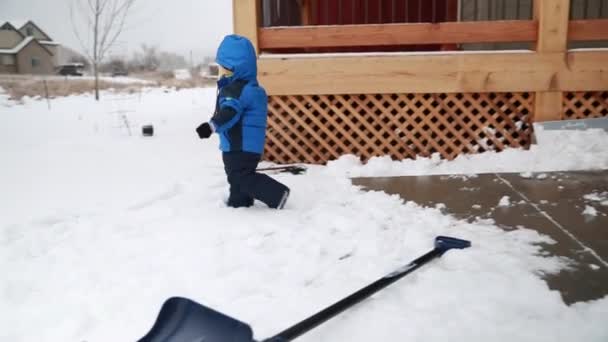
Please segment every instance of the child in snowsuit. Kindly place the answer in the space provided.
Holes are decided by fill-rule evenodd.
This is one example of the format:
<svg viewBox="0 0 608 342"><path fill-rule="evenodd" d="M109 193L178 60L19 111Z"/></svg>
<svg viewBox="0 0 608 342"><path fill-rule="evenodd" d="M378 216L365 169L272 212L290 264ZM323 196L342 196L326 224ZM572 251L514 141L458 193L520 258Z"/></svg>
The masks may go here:
<svg viewBox="0 0 608 342"><path fill-rule="evenodd" d="M216 61L220 68L220 78L218 82L218 92L215 111L210 121L200 125L196 130L201 139L209 138L213 132L219 134L224 166L230 188L230 194L227 205L233 207L250 207L256 198L272 208L282 209L289 195L289 188L264 174L256 173L256 169L264 149L267 119L267 96L265 91L257 82L256 54L252 44L247 38L236 35L227 35L217 50Z"/></svg>

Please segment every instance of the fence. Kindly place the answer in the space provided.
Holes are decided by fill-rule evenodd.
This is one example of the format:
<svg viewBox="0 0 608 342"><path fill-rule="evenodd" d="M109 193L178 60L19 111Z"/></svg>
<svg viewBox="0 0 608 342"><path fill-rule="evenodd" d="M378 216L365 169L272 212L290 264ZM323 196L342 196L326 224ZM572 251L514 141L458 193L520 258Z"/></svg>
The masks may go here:
<svg viewBox="0 0 608 342"><path fill-rule="evenodd" d="M389 155L396 159L413 158L438 153L449 160L461 154L501 150L508 146L517 147L528 147L531 140L530 114L533 106L533 93L428 93L423 94L372 94L296 96L272 96L270 103L269 141L266 150L266 158L274 162L289 163L300 161L311 163L322 163L345 154L359 155L366 159L376 156Z"/></svg>

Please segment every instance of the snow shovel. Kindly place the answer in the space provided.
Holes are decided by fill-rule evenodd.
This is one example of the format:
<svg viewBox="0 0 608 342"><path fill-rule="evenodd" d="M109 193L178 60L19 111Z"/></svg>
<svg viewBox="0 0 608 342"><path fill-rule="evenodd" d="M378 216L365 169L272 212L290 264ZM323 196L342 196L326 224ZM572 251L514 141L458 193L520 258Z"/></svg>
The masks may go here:
<svg viewBox="0 0 608 342"><path fill-rule="evenodd" d="M149 332L138 342L256 342L253 338L253 332L250 326L245 323L185 298L174 297L167 300L163 305L155 323ZM435 240L434 249L425 254L399 269L389 274L302 321L270 338L264 340L261 342L287 342L295 339L358 303L410 273L437 257L441 256L450 249L464 249L471 246L470 241L450 237L438 236Z"/></svg>

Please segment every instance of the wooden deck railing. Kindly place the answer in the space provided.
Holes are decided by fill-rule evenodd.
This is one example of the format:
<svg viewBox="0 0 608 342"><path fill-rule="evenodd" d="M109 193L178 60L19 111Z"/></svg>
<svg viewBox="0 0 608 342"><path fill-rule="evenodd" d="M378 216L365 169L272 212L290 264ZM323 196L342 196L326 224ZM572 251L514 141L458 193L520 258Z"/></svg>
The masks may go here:
<svg viewBox="0 0 608 342"><path fill-rule="evenodd" d="M347 25L260 28L258 33L259 45L260 50L297 48L328 47L379 46L439 44L448 44L498 42L536 42L538 28L537 21L511 21L461 22L431 23Z"/></svg>
<svg viewBox="0 0 608 342"><path fill-rule="evenodd" d="M568 41L603 41L608 40L608 19L593 19L591 20L573 20L569 22L568 33Z"/></svg>

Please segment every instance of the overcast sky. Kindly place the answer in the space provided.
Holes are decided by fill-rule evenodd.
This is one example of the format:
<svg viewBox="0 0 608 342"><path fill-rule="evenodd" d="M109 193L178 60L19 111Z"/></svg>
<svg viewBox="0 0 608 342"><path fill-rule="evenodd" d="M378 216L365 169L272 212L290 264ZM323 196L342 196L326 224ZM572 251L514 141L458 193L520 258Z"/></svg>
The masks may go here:
<svg viewBox="0 0 608 342"><path fill-rule="evenodd" d="M223 36L232 32L232 1L228 0L138 0L128 21L128 25L113 53L120 55L126 55L139 48L142 43L158 46L162 50L180 53L188 58L192 49L195 62L201 60L205 55L214 56L215 50ZM70 18L69 3L74 0L0 0L0 21L9 21L14 19L23 20L31 19L56 41L71 48L80 51L80 45L73 32ZM75 0L85 2L87 0Z"/></svg>

